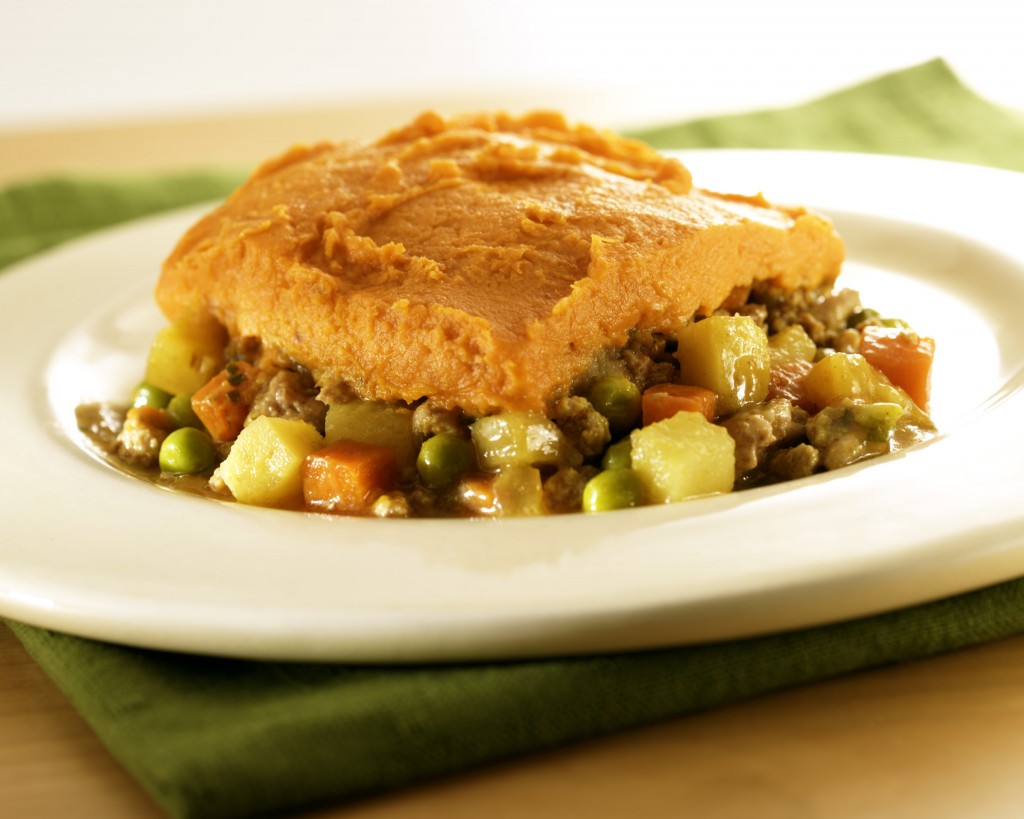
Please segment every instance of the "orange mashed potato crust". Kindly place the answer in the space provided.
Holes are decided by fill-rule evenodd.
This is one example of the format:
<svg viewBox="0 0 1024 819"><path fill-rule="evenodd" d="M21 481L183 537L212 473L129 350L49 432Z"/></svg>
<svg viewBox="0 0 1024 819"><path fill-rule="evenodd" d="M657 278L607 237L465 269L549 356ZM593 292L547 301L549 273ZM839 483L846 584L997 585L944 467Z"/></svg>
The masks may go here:
<svg viewBox="0 0 1024 819"><path fill-rule="evenodd" d="M632 328L673 333L692 319L743 298L758 281L786 290L829 286L839 272L843 246L828 220L797 208L774 207L761 198L717 194L695 188L686 167L638 142L583 126L571 127L556 113L477 115L448 119L430 113L370 144L343 143L298 147L262 167L221 206L193 226L166 261L155 295L169 319L190 308L210 311L234 337L258 337L266 349L308 367L321 386L343 383L364 398L412 403L427 396L437 405L480 415L504 409L547 410L604 353L624 346Z"/></svg>

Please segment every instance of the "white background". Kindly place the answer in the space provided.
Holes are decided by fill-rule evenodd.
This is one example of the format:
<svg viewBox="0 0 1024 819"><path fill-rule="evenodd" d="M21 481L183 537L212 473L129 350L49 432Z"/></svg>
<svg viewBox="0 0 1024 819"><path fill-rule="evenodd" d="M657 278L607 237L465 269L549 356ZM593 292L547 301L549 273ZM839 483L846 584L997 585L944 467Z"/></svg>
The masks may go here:
<svg viewBox="0 0 1024 819"><path fill-rule="evenodd" d="M938 56L945 57L966 82L987 97L1024 109L1024 14L1013 0L883 2L874 0L839 3L806 0L673 2L669 0L590 0L586 2L451 0L373 2L369 0L177 0L173 3L138 0L40 0L7 2L0 31L0 127L8 130L291 106L330 105L396 97L422 99L424 107L443 92L512 92L559 89L600 99L615 121L601 125L644 124L680 116L798 102L849 83Z"/></svg>

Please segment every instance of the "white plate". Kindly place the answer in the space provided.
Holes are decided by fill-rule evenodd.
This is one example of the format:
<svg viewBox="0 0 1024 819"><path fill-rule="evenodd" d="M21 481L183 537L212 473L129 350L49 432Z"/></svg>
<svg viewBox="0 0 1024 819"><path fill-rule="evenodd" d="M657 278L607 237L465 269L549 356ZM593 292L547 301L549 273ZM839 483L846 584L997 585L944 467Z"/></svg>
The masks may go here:
<svg viewBox="0 0 1024 819"><path fill-rule="evenodd" d="M149 296L162 258L197 211L144 221L67 246L0 275L0 359L2 363L0 615L55 629L132 645L243 657L392 662L499 658L632 649L730 638L833 621L924 601L1024 574L1024 433L1021 428L1024 345L1024 234L1019 221L1024 176L987 169L896 158L786 152L692 152L684 155L699 185L811 205L833 215L849 246L845 282L862 290L866 303L904 317L939 340L932 404L943 435L924 446L846 470L785 485L674 505L591 516L499 521L416 521L327 518L247 507L162 490L109 469L89 454L73 422L76 403L125 395L139 377L150 338L161 322Z"/></svg>

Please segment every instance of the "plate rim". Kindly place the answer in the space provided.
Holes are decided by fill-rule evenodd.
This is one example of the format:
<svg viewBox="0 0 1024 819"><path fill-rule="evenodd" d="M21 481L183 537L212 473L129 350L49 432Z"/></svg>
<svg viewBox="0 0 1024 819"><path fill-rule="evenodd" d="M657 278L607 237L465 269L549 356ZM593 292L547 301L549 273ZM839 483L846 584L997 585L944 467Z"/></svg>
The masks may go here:
<svg viewBox="0 0 1024 819"><path fill-rule="evenodd" d="M95 592L106 598L93 608L71 589L73 576L31 577L3 565L14 535L0 536L0 615L85 636L148 647L263 659L356 660L366 662L410 662L520 657L648 648L679 643L670 623L688 612L674 611L671 599L658 599L645 608L631 600L597 609L558 607L535 614L521 611L421 611L411 620L408 614L383 609L376 621L366 613L340 612L340 618L326 618L327 628L316 628L307 612L277 611L279 623L261 622L258 628L246 627L242 617L226 617L216 634L198 634L199 619L212 611L193 603L193 617L178 606L172 631L160 630L160 619L169 607L148 607L128 596L112 601L110 591ZM1024 572L1024 538L1010 525L1000 525L983 563L953 579L934 548L923 553L936 560L931 585L923 584L915 599L875 592L872 600L835 610L831 618L788 611L785 597L803 582L813 594L829 587L819 576L799 577L759 601L773 597L780 610L769 629L800 627L898 606L898 598L911 603L982 585ZM972 180L998 180L1024 191L1024 174L933 160L864 154L837 154L826 152L703 149L674 152L695 170L709 157L742 165L771 160L807 165L841 163L872 166L888 174L912 167L911 177L923 172ZM39 269L70 263L87 248L118 241L120 236L154 233L185 222L211 206L207 203L145 217L83 238L35 256L0 273L0 293L16 289L7 282L34 276ZM750 590L741 588L711 598L687 600L690 617L711 617L722 605L750 606ZM700 500L705 508L694 512L659 508L653 515L655 528L704 514L706 509L736 507L735 498ZM903 552L889 560L875 558L870 572L881 575L912 571ZM750 635L750 631L696 631L692 642ZM985 234L983 241L1024 259L1024 242L1002 244ZM843 578L829 577L832 592L866 576L863 570ZM374 521L376 525L423 526L423 522ZM289 513L248 509L242 514L252 517ZM528 530L543 522L513 521L510 527ZM842 481L878 467L870 464L838 479ZM804 485L829 486L831 476ZM35 402L45 385L35 382ZM470 526L494 526L497 522L471 522ZM604 639L594 638L603 629Z"/></svg>

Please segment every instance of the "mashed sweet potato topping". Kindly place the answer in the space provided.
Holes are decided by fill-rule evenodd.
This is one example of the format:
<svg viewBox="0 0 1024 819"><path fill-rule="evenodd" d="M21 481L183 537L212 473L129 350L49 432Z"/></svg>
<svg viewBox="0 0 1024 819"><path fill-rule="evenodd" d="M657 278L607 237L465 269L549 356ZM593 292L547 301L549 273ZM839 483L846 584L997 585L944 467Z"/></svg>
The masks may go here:
<svg viewBox="0 0 1024 819"><path fill-rule="evenodd" d="M474 416L505 410L547 411L603 353L623 348L632 332L672 333L696 316L743 304L752 285L792 292L828 288L840 270L844 247L829 221L802 209L771 206L762 198L717 194L694 187L686 167L638 142L585 127L571 127L557 114L467 116L448 120L430 112L373 143L327 143L294 149L264 166L222 205L189 230L167 260L155 294L168 319L196 308L213 314L233 338L256 337L279 357L301 363L319 385L342 384L360 398L413 404L421 399Z"/></svg>

